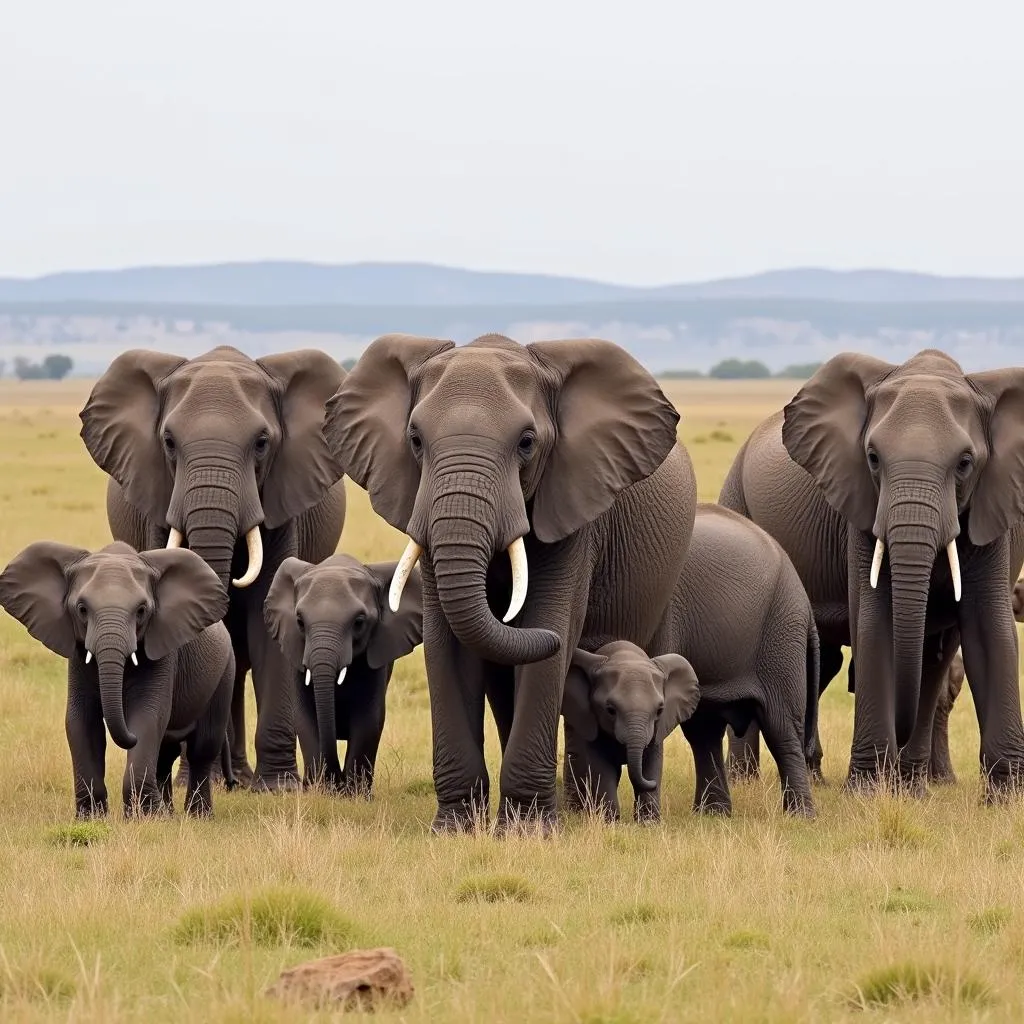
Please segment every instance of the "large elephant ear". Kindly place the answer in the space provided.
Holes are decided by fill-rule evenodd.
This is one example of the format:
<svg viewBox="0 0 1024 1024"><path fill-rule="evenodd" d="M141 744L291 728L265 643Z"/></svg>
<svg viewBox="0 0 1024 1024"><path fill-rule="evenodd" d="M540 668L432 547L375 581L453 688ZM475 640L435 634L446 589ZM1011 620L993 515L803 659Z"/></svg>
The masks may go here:
<svg viewBox="0 0 1024 1024"><path fill-rule="evenodd" d="M262 504L265 524L268 529L280 527L318 503L343 474L340 465L329 449L324 433L325 405L345 380L345 372L338 362L319 350L306 349L261 358L256 361L281 389L278 395L282 435L280 444L262 486Z"/></svg>
<svg viewBox="0 0 1024 1024"><path fill-rule="evenodd" d="M592 707L592 673L608 660L605 658L577 648L573 653L564 686L561 713L576 734L585 742L593 742L598 736L598 723Z"/></svg>
<svg viewBox="0 0 1024 1024"><path fill-rule="evenodd" d="M0 606L24 625L30 634L56 654L68 659L73 654L76 640L74 628L65 604L70 583L69 573L73 565L90 554L88 550L47 541L30 544L0 574Z"/></svg>
<svg viewBox="0 0 1024 1024"><path fill-rule="evenodd" d="M405 533L412 513L420 478L419 467L410 450L407 435L407 427L412 405L411 375L429 359L454 347L451 341L396 334L378 337L364 352L336 394L327 404L326 433L329 445L347 476L368 491L373 509L393 527Z"/></svg>
<svg viewBox="0 0 1024 1024"><path fill-rule="evenodd" d="M161 407L160 384L187 361L183 358L148 350L132 349L118 356L95 384L85 405L79 414L82 424L80 435L94 461L120 485L128 501L143 514L159 524L163 524L171 497L174 480L166 459L159 434Z"/></svg>
<svg viewBox="0 0 1024 1024"><path fill-rule="evenodd" d="M676 430L680 417L651 374L625 350L611 342L594 339L536 342L526 347L556 378L555 441L534 497L532 530L540 541L550 543L570 535L608 510L620 492L655 472L677 443Z"/></svg>
<svg viewBox="0 0 1024 1024"><path fill-rule="evenodd" d="M782 434L783 443L791 458L812 476L831 506L859 530L871 531L875 522L877 499L863 444L863 433L867 417L869 388L895 369L896 365L862 354L842 353L829 360L814 374L785 407Z"/></svg>
<svg viewBox="0 0 1024 1024"><path fill-rule="evenodd" d="M155 661L184 646L196 638L205 629L223 618L228 608L228 595L216 572L195 552L184 548L144 551L139 556L157 574L153 584L154 609L145 631L144 644L147 657Z"/></svg>
<svg viewBox="0 0 1024 1024"><path fill-rule="evenodd" d="M991 403L988 421L989 456L976 484L970 505L968 531L971 543L981 546L991 543L1024 518L1024 368L1013 367L967 375L969 383Z"/></svg>
<svg viewBox="0 0 1024 1024"><path fill-rule="evenodd" d="M700 700L700 689L696 673L689 661L678 654L668 654L653 659L665 675L665 685L664 692L665 706L657 726L656 741L663 742L676 727L686 721L694 714Z"/></svg>
<svg viewBox="0 0 1024 1024"><path fill-rule="evenodd" d="M377 669L411 653L422 641L423 619L422 578L418 567L414 567L403 590L401 603L398 613L391 612L388 600L388 593L398 562L367 564L367 570L373 578L378 592L379 603L383 611L367 647L367 662L370 668Z"/></svg>
<svg viewBox="0 0 1024 1024"><path fill-rule="evenodd" d="M295 587L298 580L313 568L312 564L296 557L288 557L282 561L276 572L264 604L264 619L271 636L278 644L292 668L297 669L302 665L305 643L297 624Z"/></svg>

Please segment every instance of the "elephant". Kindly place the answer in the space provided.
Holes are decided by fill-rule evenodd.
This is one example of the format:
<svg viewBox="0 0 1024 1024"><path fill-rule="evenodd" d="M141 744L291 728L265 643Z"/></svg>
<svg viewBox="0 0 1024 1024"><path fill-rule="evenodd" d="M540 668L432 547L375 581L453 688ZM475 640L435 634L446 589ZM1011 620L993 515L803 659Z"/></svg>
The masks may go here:
<svg viewBox="0 0 1024 1024"><path fill-rule="evenodd" d="M699 682L699 704L680 723L693 752L697 779L693 806L696 812L731 814L731 797L722 756L726 724L743 731L751 720L759 722L778 768L785 812L811 817L814 813L807 762L816 728L819 643L810 601L792 563L778 543L752 522L713 503L698 504L691 544L656 644L661 655L684 658ZM645 814L658 815L663 740L674 726L657 717L662 702L643 680L657 674L657 662L629 647L605 665L590 659L582 665L596 696L603 698L608 689L643 690L632 696L633 735L648 742L633 747L634 755L643 752L642 764L634 756L629 774L635 788L649 786ZM610 711L618 727L621 713L614 695L606 699L603 721L581 702L582 688L566 680L565 720L574 722L573 734L589 742L599 721L607 729ZM577 807L583 795L579 787L593 761L592 749L580 749L567 734L566 801ZM671 714L666 685L664 716ZM610 778L602 765L599 778Z"/></svg>
<svg viewBox="0 0 1024 1024"><path fill-rule="evenodd" d="M0 574L0 605L45 646L68 661L68 691L65 727L73 764L76 816L82 818L108 813L105 779L106 726L114 743L128 752L122 791L125 816L171 810L171 770L184 740L192 768L185 803L188 815L211 815L210 771L222 748L229 715L235 667L230 638L222 621L229 599L215 572L195 553L184 549L139 551L117 541L95 552L50 541L29 544Z"/></svg>
<svg viewBox="0 0 1024 1024"><path fill-rule="evenodd" d="M821 641L820 693L841 667L843 645L852 645L850 689L854 692L854 732L846 786L856 788L891 781L920 794L928 779L937 701L955 651L960 645L981 728L981 762L990 799L1015 787L1024 768L1024 739L1018 685L1017 634L1008 592L1024 561L1024 368L1010 368L968 374L947 354L927 348L899 365L861 354L843 353L825 362L781 412L763 421L740 448L722 489L720 502L755 521L777 539L793 561L810 596Z"/></svg>
<svg viewBox="0 0 1024 1024"><path fill-rule="evenodd" d="M336 554L315 565L291 556L277 570L265 604L266 625L284 653L296 692L296 717L318 733L319 746L316 758L305 764L305 783L324 783L329 789L351 794L371 794L377 752L384 727L386 694L395 661L412 652L422 639L422 606L420 572L410 573L400 611L394 614L388 604L388 590L398 563L364 564L346 554ZM339 763L337 741L347 740L344 770Z"/></svg>
<svg viewBox="0 0 1024 1024"><path fill-rule="evenodd" d="M634 793L634 817L639 824L659 820L662 753L664 738L692 715L699 701L699 684L691 663L677 653L651 658L637 645L615 640L592 653L577 648L573 654L564 689L562 711L565 721L571 724L579 753L572 759L572 777L564 783L573 787L575 807L592 807L614 822L620 815L617 791L623 764L627 765L628 776Z"/></svg>
<svg viewBox="0 0 1024 1024"><path fill-rule="evenodd" d="M409 538L394 578L388 601L397 610L409 568L422 558L423 640L431 710L436 808L433 831L468 830L488 821L489 781L483 750L485 695L494 716L502 752L496 833L523 826L547 834L557 826L555 799L558 726L566 671L574 648L624 638L643 646L651 642L677 578L691 535L697 488L688 452L677 442L678 413L650 374L620 346L598 339L544 341L525 345L492 333L457 348L452 341L389 334L372 341L327 406L325 434L346 475L368 491L373 509Z"/></svg>
<svg viewBox="0 0 1024 1024"><path fill-rule="evenodd" d="M226 620L235 653L236 672L229 729L233 770L242 783L268 789L291 788L298 782L292 687L281 685L288 673L279 646L269 638L262 611L274 572L285 558L295 556L316 562L335 552L345 517L344 481L322 433L324 404L345 378L339 363L312 348L253 359L225 345L192 360L153 351L130 350L117 357L96 384L80 414L82 438L95 463L108 474L107 513L112 535L140 550L187 545L212 567L230 595ZM243 682L251 667L257 704L255 774L247 763ZM316 732L298 736L305 757L312 758L317 749Z"/></svg>

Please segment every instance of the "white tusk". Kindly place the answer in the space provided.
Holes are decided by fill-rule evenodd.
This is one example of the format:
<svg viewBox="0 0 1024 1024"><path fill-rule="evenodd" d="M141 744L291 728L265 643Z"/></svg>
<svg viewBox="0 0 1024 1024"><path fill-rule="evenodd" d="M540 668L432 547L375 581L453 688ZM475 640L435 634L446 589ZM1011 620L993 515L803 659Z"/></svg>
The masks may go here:
<svg viewBox="0 0 1024 1024"><path fill-rule="evenodd" d="M305 686L309 686L311 682L311 671L307 667L305 678Z"/></svg>
<svg viewBox="0 0 1024 1024"><path fill-rule="evenodd" d="M248 567L244 576L239 579L232 579L234 587L243 588L250 586L257 578L262 568L263 560L263 548L259 526L255 526L246 533L246 539L248 554Z"/></svg>
<svg viewBox="0 0 1024 1024"><path fill-rule="evenodd" d="M92 652L87 649L86 654L85 661L86 666L91 662L92 658Z"/></svg>
<svg viewBox="0 0 1024 1024"><path fill-rule="evenodd" d="M135 650L131 654L131 660L134 666L138 667L138 661L137 656Z"/></svg>
<svg viewBox="0 0 1024 1024"><path fill-rule="evenodd" d="M506 624L520 612L525 602L528 584L528 561L523 538L519 537L507 548L512 568L512 593L509 608L503 619Z"/></svg>
<svg viewBox="0 0 1024 1024"><path fill-rule="evenodd" d="M172 527L170 531L166 547L168 549L182 548L184 538L181 532Z"/></svg>
<svg viewBox="0 0 1024 1024"><path fill-rule="evenodd" d="M399 609L402 595L412 570L423 552L423 548L414 541L410 539L400 560L396 567L389 591L389 607L392 612L397 613Z"/></svg>
<svg viewBox="0 0 1024 1024"><path fill-rule="evenodd" d="M949 542L946 549L948 559L952 578L955 601L960 602L962 591L962 585L958 553L955 539Z"/></svg>
<svg viewBox="0 0 1024 1024"><path fill-rule="evenodd" d="M346 677L347 673L347 665L340 670L340 672L337 681L337 685L341 685L344 681Z"/></svg>
<svg viewBox="0 0 1024 1024"><path fill-rule="evenodd" d="M876 589L883 560L885 548L884 542L880 539L876 539L876 543L870 573L870 583L872 588Z"/></svg>

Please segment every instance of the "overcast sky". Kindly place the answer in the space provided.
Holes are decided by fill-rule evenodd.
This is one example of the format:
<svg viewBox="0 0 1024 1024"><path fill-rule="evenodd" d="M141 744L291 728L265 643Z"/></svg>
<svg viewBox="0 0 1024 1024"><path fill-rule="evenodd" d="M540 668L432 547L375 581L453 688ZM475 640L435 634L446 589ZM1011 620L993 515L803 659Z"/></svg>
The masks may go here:
<svg viewBox="0 0 1024 1024"><path fill-rule="evenodd" d="M643 285L701 279L789 266L888 267L960 274L1024 276L1024 5L1018 0L656 0L525 0L499 5L478 0L184 0L159 5L135 0L33 0L5 6L0 25L0 274L26 276L62 269L277 258L325 261L418 260L479 268L554 272Z"/></svg>

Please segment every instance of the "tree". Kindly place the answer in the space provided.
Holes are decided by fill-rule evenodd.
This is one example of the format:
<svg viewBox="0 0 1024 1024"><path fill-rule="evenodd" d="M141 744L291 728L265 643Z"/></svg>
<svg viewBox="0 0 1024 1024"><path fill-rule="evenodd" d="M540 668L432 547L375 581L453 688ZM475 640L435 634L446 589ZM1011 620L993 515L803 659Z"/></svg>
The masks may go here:
<svg viewBox="0 0 1024 1024"><path fill-rule="evenodd" d="M709 370L709 377L728 380L749 379L765 379L771 377L771 371L766 365L756 360L743 361L734 358L723 360Z"/></svg>
<svg viewBox="0 0 1024 1024"><path fill-rule="evenodd" d="M671 380L684 380L701 379L704 375L701 371L694 369L670 369L658 374L662 379Z"/></svg>
<svg viewBox="0 0 1024 1024"><path fill-rule="evenodd" d="M73 367L73 360L68 356L61 354L53 354L45 357L43 361L42 368L46 377L53 380L61 380L69 374Z"/></svg>
<svg viewBox="0 0 1024 1024"><path fill-rule="evenodd" d="M793 364L786 367L776 375L781 379L806 380L813 376L823 364L819 362L814 363L798 364Z"/></svg>
<svg viewBox="0 0 1024 1024"><path fill-rule="evenodd" d="M357 361L355 358L348 358L341 362L341 368L347 372L351 370L355 365Z"/></svg>

